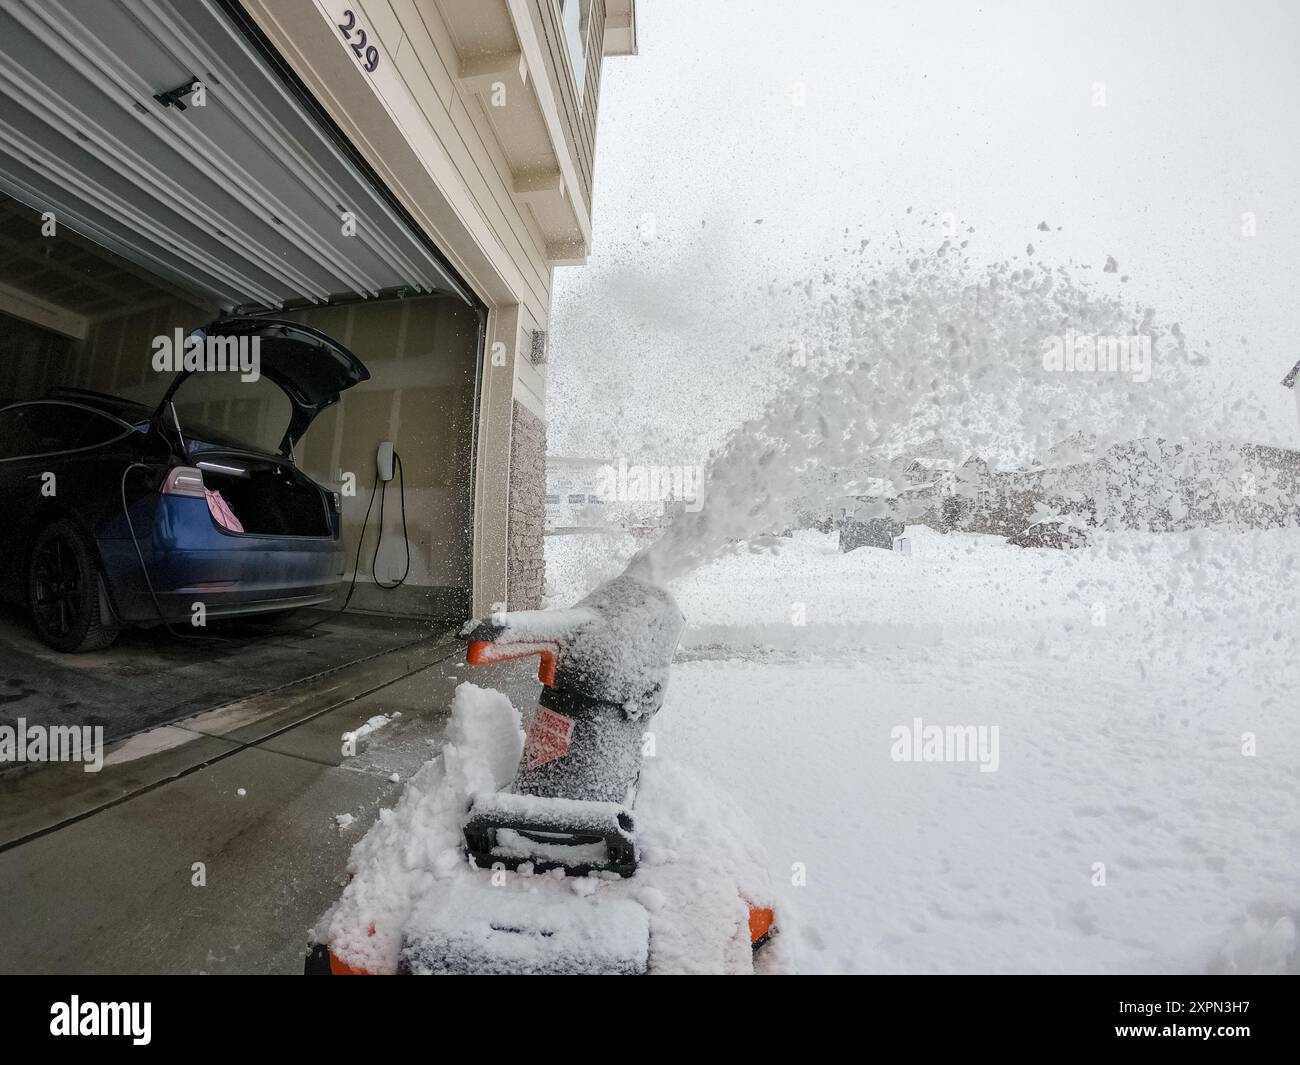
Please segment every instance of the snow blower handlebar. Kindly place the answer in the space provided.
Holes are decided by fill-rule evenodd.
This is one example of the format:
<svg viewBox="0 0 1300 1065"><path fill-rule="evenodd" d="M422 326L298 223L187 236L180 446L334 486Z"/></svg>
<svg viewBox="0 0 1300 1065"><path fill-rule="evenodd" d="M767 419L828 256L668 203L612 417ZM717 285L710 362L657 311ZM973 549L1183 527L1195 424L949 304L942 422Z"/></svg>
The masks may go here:
<svg viewBox="0 0 1300 1065"><path fill-rule="evenodd" d="M466 661L469 665L476 666L520 659L535 655L540 657L538 672L539 681L548 688L555 688L559 645L551 642L530 644L497 644L491 635L476 636L479 630L475 630L469 641Z"/></svg>
<svg viewBox="0 0 1300 1065"><path fill-rule="evenodd" d="M594 618L589 610L573 608L568 610L499 612L486 619L467 623L459 635L468 641L467 664L474 666L516 660L536 655L540 657L538 676L544 686L554 689L561 650L572 643L581 629Z"/></svg>
<svg viewBox="0 0 1300 1065"><path fill-rule="evenodd" d="M647 718L658 710L684 619L669 593L631 570L601 585L575 606L564 609L501 612L466 624L459 635L469 643L467 662L475 666L538 655L541 659L538 677L547 690L560 690L579 699L617 705L631 718Z"/></svg>
<svg viewBox="0 0 1300 1065"><path fill-rule="evenodd" d="M629 801L639 774L643 731L662 704L672 657L685 621L668 592L636 574L627 572L599 586L575 606L566 609L500 612L466 624L459 634L468 642L467 663L481 665L538 656L542 689L535 712L525 716L525 746L512 787L513 792L557 799L622 803Z"/></svg>

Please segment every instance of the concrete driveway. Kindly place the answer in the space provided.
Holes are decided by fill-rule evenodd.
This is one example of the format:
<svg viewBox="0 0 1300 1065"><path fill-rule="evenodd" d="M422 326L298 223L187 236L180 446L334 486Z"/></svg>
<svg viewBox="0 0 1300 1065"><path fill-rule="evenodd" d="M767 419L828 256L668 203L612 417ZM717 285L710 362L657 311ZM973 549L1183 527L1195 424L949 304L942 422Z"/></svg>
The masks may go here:
<svg viewBox="0 0 1300 1065"><path fill-rule="evenodd" d="M395 804L406 778L437 751L455 684L466 679L506 691L521 708L535 699L540 686L526 662L467 670L462 644L444 637L382 654L317 678L248 698L133 736L111 749L99 774L66 764L32 767L0 775L0 957L0 971L12 973L300 973L308 928L343 888L346 856L383 807ZM343 758L341 736L379 713L391 717L352 757ZM337 818L347 813L356 820L342 829Z"/></svg>
<svg viewBox="0 0 1300 1065"><path fill-rule="evenodd" d="M8 608L0 611L0 725L16 723L19 718L46 726L77 725L102 726L109 742L255 693L288 684L395 649L429 642L447 629L428 620L306 610L277 621L248 620L215 622L192 638L175 638L162 629L123 631L112 647L100 652L71 655L53 651L39 640L24 616Z"/></svg>

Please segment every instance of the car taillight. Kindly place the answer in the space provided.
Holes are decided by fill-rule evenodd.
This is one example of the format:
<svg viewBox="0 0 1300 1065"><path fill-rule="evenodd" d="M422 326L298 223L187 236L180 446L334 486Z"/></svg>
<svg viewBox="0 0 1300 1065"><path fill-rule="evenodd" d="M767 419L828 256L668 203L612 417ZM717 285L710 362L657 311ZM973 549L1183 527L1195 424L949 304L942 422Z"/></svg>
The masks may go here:
<svg viewBox="0 0 1300 1065"><path fill-rule="evenodd" d="M176 467L169 471L163 481L160 490L162 494L202 498L207 497L202 473L199 469L190 467Z"/></svg>

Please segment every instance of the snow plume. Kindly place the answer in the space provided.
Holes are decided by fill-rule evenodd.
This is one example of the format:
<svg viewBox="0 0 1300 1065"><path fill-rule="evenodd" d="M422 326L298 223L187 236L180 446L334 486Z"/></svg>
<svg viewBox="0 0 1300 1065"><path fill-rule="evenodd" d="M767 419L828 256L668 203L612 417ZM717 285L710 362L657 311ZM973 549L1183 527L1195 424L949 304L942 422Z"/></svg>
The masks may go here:
<svg viewBox="0 0 1300 1065"><path fill-rule="evenodd" d="M835 514L835 503L868 479L897 479L913 459L953 468L975 454L1002 468L1065 463L1095 455L1109 444L1141 437L1182 440L1193 425L1199 437L1214 429L1195 392L1195 368L1208 360L1189 346L1178 324L1161 322L1154 310L1121 297L1120 279L1084 280L1081 268L1004 262L978 267L950 240L893 268L881 262L845 278L828 273L788 290L801 298L801 315L784 350L772 354L790 363L783 383L763 411L740 426L710 460L701 512L683 514L643 556L660 580L669 580L705 561L805 520ZM1239 402L1231 410L1235 425L1257 423Z"/></svg>

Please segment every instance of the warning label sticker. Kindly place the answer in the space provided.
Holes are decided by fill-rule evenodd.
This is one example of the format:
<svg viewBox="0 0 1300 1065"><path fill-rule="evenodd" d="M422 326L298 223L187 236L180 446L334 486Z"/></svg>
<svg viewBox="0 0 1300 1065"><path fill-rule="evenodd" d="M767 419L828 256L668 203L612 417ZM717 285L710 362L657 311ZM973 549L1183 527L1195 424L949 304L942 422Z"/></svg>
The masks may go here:
<svg viewBox="0 0 1300 1065"><path fill-rule="evenodd" d="M534 712L528 727L524 752L526 768L530 770L566 756L569 750L575 723L573 719L539 705Z"/></svg>

